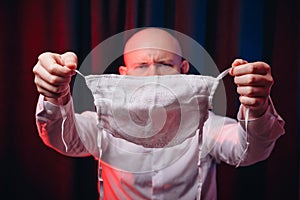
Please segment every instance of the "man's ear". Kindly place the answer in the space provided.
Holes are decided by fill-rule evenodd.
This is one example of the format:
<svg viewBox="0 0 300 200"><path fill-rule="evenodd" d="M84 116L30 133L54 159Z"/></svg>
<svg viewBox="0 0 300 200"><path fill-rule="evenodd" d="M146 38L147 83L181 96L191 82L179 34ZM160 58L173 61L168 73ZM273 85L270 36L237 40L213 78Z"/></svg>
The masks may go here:
<svg viewBox="0 0 300 200"><path fill-rule="evenodd" d="M119 69L119 74L122 75L127 75L127 67L125 66L120 66Z"/></svg>
<svg viewBox="0 0 300 200"><path fill-rule="evenodd" d="M187 60L183 60L181 64L180 69L182 74L187 74L189 70L190 66L189 67L189 62Z"/></svg>

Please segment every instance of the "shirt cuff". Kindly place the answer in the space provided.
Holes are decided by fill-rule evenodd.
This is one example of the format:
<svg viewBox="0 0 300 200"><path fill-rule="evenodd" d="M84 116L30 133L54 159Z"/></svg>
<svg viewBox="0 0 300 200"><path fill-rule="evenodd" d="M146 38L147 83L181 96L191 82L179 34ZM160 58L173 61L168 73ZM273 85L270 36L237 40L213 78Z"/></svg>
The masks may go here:
<svg viewBox="0 0 300 200"><path fill-rule="evenodd" d="M248 133L252 135L260 138L264 140L266 140L267 137L269 141L277 138L281 135L284 134L283 128L284 124L284 121L278 114L270 97L269 98L269 105L266 111L261 117L254 119L250 119L248 122L248 128L247 126ZM240 108L237 118L239 121L244 130L246 130L245 127L245 117L242 113Z"/></svg>
<svg viewBox="0 0 300 200"><path fill-rule="evenodd" d="M41 119L54 120L61 118L61 110L60 105L57 105L48 101L46 101L44 96L42 95L40 95L38 101L36 112L36 114L37 118ZM65 110L69 110L72 104L72 100L70 99L65 105L61 105L61 107L65 109Z"/></svg>
<svg viewBox="0 0 300 200"><path fill-rule="evenodd" d="M264 120L268 120L274 117L277 118L279 116L276 110L270 97L269 98L269 104L267 109L264 114L260 117L254 119L250 119L248 120L249 122L253 121ZM240 105L240 107L237 117L238 121L243 122L245 121L245 117L242 111L242 105Z"/></svg>

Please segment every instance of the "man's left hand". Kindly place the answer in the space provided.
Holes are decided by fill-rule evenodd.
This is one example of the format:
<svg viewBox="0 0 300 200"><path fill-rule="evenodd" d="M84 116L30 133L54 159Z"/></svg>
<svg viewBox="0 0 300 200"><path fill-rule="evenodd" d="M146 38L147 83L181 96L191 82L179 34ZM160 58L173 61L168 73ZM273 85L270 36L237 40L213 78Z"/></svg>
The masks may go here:
<svg viewBox="0 0 300 200"><path fill-rule="evenodd" d="M268 99L270 94L271 88L274 82L273 78L271 74L271 69L269 65L263 62L258 62L248 63L247 61L240 59L236 59L232 64L232 68L229 73L234 77L234 81L237 86L237 91L240 96L239 99L244 108L247 107L250 109L249 118L257 118L263 115L267 109L269 104L269 100Z"/></svg>

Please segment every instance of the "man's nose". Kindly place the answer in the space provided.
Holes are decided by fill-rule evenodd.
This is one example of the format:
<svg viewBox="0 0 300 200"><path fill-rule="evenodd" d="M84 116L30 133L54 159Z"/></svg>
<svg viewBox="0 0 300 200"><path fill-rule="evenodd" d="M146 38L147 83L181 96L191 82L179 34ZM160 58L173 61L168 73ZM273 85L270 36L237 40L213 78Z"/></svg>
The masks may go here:
<svg viewBox="0 0 300 200"><path fill-rule="evenodd" d="M148 68L146 76L151 76L160 75L159 71L156 65L152 64L148 67Z"/></svg>

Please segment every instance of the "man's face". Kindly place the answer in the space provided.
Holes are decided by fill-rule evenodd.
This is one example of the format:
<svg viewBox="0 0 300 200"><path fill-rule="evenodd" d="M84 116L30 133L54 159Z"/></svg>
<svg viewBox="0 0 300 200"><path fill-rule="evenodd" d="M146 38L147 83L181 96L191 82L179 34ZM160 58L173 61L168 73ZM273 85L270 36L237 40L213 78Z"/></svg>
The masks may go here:
<svg viewBox="0 0 300 200"><path fill-rule="evenodd" d="M123 73L120 69L120 74L123 75L143 76L162 75L168 75L177 74L181 73L181 67L182 63L181 61L181 57L173 53L166 51L158 49L153 49L149 48L147 49L142 49L133 51L125 54L124 59L125 64Z"/></svg>
<svg viewBox="0 0 300 200"><path fill-rule="evenodd" d="M182 52L178 40L169 33L163 30L156 28L148 28L140 31L134 34L126 43L124 50L124 58L125 66L119 67L119 73L122 75L147 76L158 75L169 75L183 73L187 73L189 69L189 65L187 61L181 59Z"/></svg>

